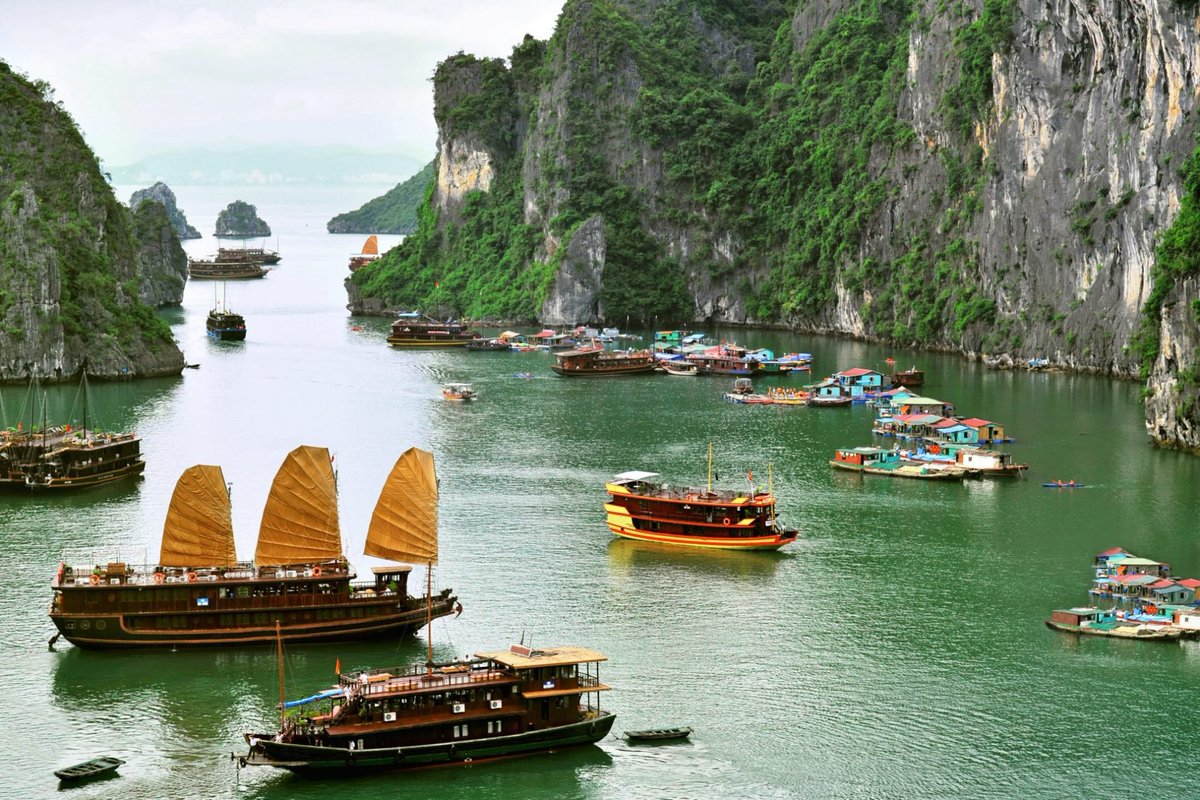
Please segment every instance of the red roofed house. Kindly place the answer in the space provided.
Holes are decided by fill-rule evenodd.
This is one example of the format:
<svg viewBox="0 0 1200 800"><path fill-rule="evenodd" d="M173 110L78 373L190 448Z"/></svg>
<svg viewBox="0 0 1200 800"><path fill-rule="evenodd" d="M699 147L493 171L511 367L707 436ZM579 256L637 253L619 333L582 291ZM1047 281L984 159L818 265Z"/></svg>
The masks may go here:
<svg viewBox="0 0 1200 800"><path fill-rule="evenodd" d="M979 432L977 439L980 444L1007 441L1004 428L1001 424L977 418L961 419L961 424L974 429Z"/></svg>

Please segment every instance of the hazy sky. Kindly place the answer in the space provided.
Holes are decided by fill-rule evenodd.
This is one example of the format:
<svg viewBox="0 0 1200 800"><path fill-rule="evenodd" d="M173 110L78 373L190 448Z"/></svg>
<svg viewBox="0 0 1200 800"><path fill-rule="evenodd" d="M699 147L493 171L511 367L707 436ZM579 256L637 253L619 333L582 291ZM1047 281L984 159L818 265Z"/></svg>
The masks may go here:
<svg viewBox="0 0 1200 800"><path fill-rule="evenodd" d="M17 70L49 82L83 130L90 145L108 165L120 166L163 151L226 143L270 143L337 144L405 153L422 160L435 153L436 129L432 116L432 74L438 61L461 50L481 56L507 57L526 33L547 39L565 0L444 0L437 2L342 0L172 2L160 0L0 0L0 57Z"/></svg>

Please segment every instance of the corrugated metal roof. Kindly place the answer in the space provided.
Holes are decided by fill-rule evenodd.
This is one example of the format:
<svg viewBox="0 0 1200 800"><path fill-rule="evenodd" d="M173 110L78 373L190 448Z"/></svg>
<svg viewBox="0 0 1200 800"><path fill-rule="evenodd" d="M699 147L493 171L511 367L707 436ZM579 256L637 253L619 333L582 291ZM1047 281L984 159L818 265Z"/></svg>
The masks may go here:
<svg viewBox="0 0 1200 800"><path fill-rule="evenodd" d="M972 427L981 427L987 425L992 425L997 424L992 422L978 418L962 419L962 424Z"/></svg>
<svg viewBox="0 0 1200 800"><path fill-rule="evenodd" d="M1193 578L1185 578L1177 581L1179 585L1183 586L1189 589L1195 589L1200 586L1200 580Z"/></svg>
<svg viewBox="0 0 1200 800"><path fill-rule="evenodd" d="M863 368L853 368L837 373L839 376L852 377L856 377L868 374L880 374L875 371Z"/></svg>
<svg viewBox="0 0 1200 800"><path fill-rule="evenodd" d="M1097 557L1102 556L1111 556L1120 554L1127 555L1131 555L1122 548L1118 547L1114 547L1102 552L1096 555Z"/></svg>

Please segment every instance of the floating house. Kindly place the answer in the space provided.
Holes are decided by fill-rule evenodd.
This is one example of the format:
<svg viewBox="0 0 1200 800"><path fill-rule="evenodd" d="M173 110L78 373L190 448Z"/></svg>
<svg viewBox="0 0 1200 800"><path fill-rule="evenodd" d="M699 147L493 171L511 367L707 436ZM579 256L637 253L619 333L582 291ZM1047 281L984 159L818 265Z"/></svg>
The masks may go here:
<svg viewBox="0 0 1200 800"><path fill-rule="evenodd" d="M985 444L1010 442L1014 440L1006 436L1004 428L1001 424L977 418L961 419L962 425L972 428L976 431L975 441Z"/></svg>
<svg viewBox="0 0 1200 800"><path fill-rule="evenodd" d="M836 373L833 377L837 383L847 389L852 398L859 398L867 394L871 394L885 389L883 373L863 368L853 368Z"/></svg>
<svg viewBox="0 0 1200 800"><path fill-rule="evenodd" d="M898 407L899 412L903 414L914 414L918 413L935 414L948 418L954 410L954 404L931 398L913 396L898 402L893 401L893 407Z"/></svg>

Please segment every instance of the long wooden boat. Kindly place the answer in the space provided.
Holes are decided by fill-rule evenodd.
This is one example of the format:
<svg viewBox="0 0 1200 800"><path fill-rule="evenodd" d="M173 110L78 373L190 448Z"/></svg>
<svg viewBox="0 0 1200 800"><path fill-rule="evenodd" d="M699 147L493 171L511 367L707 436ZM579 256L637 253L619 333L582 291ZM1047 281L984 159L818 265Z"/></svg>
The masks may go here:
<svg viewBox="0 0 1200 800"><path fill-rule="evenodd" d="M267 274L269 269L258 262L241 260L237 261L228 261L189 259L188 266L190 279L206 279L237 280L261 278Z"/></svg>
<svg viewBox="0 0 1200 800"><path fill-rule="evenodd" d="M54 771L54 775L64 782L77 783L115 774L117 770L126 761L110 756L103 756L62 769Z"/></svg>
<svg viewBox="0 0 1200 800"><path fill-rule="evenodd" d="M396 770L451 763L476 762L593 743L607 736L615 720L614 713L600 709L600 693L611 689L600 681L599 665L608 658L596 651L580 647L531 648L514 645L507 651L481 652L464 662L369 670L352 675L340 674L337 686L294 704L284 715L278 733L246 733L249 752L238 759L243 766L269 766L314 775Z"/></svg>
<svg viewBox="0 0 1200 800"><path fill-rule="evenodd" d="M600 346L595 346L555 353L556 361L551 367L557 374L567 377L603 377L649 373L656 369L656 361L651 352L646 350L632 351L609 351Z"/></svg>
<svg viewBox="0 0 1200 800"><path fill-rule="evenodd" d="M211 338L223 341L244 341L247 333L244 316L225 309L215 308L209 312L206 322L207 335Z"/></svg>
<svg viewBox="0 0 1200 800"><path fill-rule="evenodd" d="M925 373L921 370L912 367L907 370L892 373L891 377L892 385L897 386L915 387L922 386L925 382Z"/></svg>
<svg viewBox="0 0 1200 800"><path fill-rule="evenodd" d="M41 491L79 490L135 478L143 473L145 465L141 452L141 438L134 432L102 433L89 428L90 395L85 373L80 380L83 405L82 427L76 428L69 424L50 427L43 424L38 432L0 434L0 487Z"/></svg>
<svg viewBox="0 0 1200 800"><path fill-rule="evenodd" d="M604 505L609 529L619 537L659 543L736 550L775 550L796 540L799 531L779 526L775 513L775 496L769 492L672 487L653 480L658 473L632 471L616 475L605 484L610 497Z"/></svg>
<svg viewBox="0 0 1200 800"><path fill-rule="evenodd" d="M451 321L439 321L421 317L419 314L408 312L400 315L393 323L390 334L387 339L388 344L395 347L461 347L480 338L478 333L470 329L466 323Z"/></svg>
<svg viewBox="0 0 1200 800"><path fill-rule="evenodd" d="M655 729L632 731L625 731L624 736L627 741L636 743L649 742L676 741L687 739L692 732L692 727L676 727L678 728Z"/></svg>
<svg viewBox="0 0 1200 800"><path fill-rule="evenodd" d="M698 369L695 363L686 361L666 360L660 360L657 365L666 373L671 376L680 377L695 377L698 373Z"/></svg>
<svg viewBox="0 0 1200 800"><path fill-rule="evenodd" d="M371 582L359 582L342 552L335 482L328 450L304 445L288 454L272 485L263 514L254 562L236 560L229 494L220 466L197 465L183 472L168 507L158 565L137 567L121 562L75 564L61 563L54 579L50 617L62 635L77 646L100 648L159 647L265 644L276 640L275 622L280 622L282 639L293 641L324 641L404 635L456 610L456 599L449 590L412 598L406 591L410 565L400 564L376 567ZM380 494L366 538L365 554L399 562L426 563L436 559L436 477L431 454L412 447L397 461Z"/></svg>
<svg viewBox="0 0 1200 800"><path fill-rule="evenodd" d="M260 248L219 248L215 260L222 262L251 263L271 265L279 263L282 256L276 251Z"/></svg>

